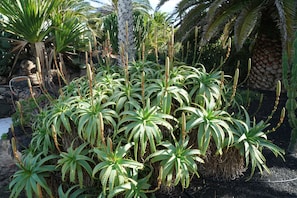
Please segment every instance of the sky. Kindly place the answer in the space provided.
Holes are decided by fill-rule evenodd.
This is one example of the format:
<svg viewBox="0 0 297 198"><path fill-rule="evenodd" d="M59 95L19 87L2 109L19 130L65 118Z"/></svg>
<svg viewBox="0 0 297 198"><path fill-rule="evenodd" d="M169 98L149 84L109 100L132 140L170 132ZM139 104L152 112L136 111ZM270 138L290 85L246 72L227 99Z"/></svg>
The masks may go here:
<svg viewBox="0 0 297 198"><path fill-rule="evenodd" d="M170 0L166 2L160 9L160 11L165 12L171 13L174 9L176 5L177 2L180 2L176 0ZM155 9L155 8L159 2L161 0L149 0L153 9ZM109 0L98 0L101 1L103 3L108 3L111 1Z"/></svg>
<svg viewBox="0 0 297 198"><path fill-rule="evenodd" d="M171 12L173 11L175 7L177 2L179 1L176 0L170 0L166 2L160 9L162 11L167 12ZM155 8L159 2L161 0L150 0L150 2L153 8Z"/></svg>

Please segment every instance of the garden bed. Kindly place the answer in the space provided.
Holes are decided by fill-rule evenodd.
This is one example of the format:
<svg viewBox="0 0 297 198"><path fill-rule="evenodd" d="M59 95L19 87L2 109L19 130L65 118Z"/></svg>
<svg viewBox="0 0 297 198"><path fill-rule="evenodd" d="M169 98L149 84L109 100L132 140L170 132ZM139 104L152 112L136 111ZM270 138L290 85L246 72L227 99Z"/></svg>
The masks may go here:
<svg viewBox="0 0 297 198"><path fill-rule="evenodd" d="M297 197L297 157L294 155L285 154L285 162L280 157L276 158L273 154L267 151L263 151L267 160L267 164L271 171L270 175L266 172L262 175L257 171L250 181L246 181L249 175L248 171L241 178L230 181L224 181L211 178L193 178L193 179L189 188L184 190L180 188L168 189L162 189L157 193L156 197L182 197L186 198L197 197L207 198L218 197L230 198L232 197L241 198L258 197L264 198ZM0 158L0 191L3 198L9 197L8 185L11 177L16 168L9 152L9 141L1 141ZM286 118L285 121L282 125L276 132L269 134L269 139L282 148L286 150L290 139L290 128ZM274 92L267 92L264 96L263 104L256 114L257 119L265 119L265 116L269 115L274 103ZM278 122L279 116L279 110L275 114L271 121L272 128ZM285 105L285 96L282 96L280 102L279 109ZM251 114L253 114L252 110L257 108L257 103L251 105L249 110Z"/></svg>

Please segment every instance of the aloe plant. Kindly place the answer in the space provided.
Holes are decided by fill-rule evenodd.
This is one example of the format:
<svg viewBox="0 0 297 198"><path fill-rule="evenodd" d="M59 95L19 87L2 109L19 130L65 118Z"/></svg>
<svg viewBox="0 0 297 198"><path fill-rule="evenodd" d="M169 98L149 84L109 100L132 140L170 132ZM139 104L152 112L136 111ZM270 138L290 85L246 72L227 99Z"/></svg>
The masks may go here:
<svg viewBox="0 0 297 198"><path fill-rule="evenodd" d="M125 183L128 179L131 171L133 171L144 168L143 164L138 162L131 159L125 158L129 150L134 144L130 143L122 146L121 147L119 143L114 149L110 138L106 146L101 148L94 148L93 151L97 156L100 162L93 168L92 176L96 178L97 173L100 172L99 176L102 184L103 195L106 195L107 191L112 191L115 187Z"/></svg>
<svg viewBox="0 0 297 198"><path fill-rule="evenodd" d="M220 100L229 101L236 100L235 94L237 77L234 80L231 97L226 92L225 75L218 71L207 73L203 65L187 66L174 60L173 53L173 40L171 40L170 55L166 60L165 65L142 61L130 63L125 62L124 68L110 65L101 65L97 68L90 64L86 65L87 71L86 77L76 79L63 88L58 99L52 100L51 104L41 111L35 124L30 150L33 156L46 160L45 166L50 165L55 167L55 174L61 174L55 180L56 185L48 187L44 192L50 192L53 197L62 196L121 197L145 197L157 191L161 185L189 187L192 177L200 175L199 165L205 161L205 167L208 155L222 157L229 149L238 154L240 150L246 159L246 165L251 164L253 169L257 167L265 168L265 161L262 157L262 148L267 148L280 155L283 151L265 139L267 134L261 132L266 123L253 126L249 119L242 121L238 119L241 117L228 112L230 106ZM18 176L14 178L10 187L17 193L27 187L20 184ZM45 177L45 182L53 178ZM23 160L18 158L20 165ZM45 173L51 174L51 170Z"/></svg>
<svg viewBox="0 0 297 198"><path fill-rule="evenodd" d="M61 184L58 189L58 193L59 197L63 197L76 198L81 198L86 196L85 192L88 190L84 189L83 189L78 186L80 185L75 185L70 188L65 192L63 191L63 187Z"/></svg>
<svg viewBox="0 0 297 198"><path fill-rule="evenodd" d="M160 77L160 79L154 79L148 80L149 85L146 90L146 97L151 98L156 98L152 102L156 104L161 104L161 106L163 113L167 114L171 114L171 111L174 106L174 110L175 109L179 107L185 106L189 104L191 99L188 93L180 84L178 80L178 78L172 78L171 80L170 71L171 73L169 58L166 59L165 67L165 71L164 78Z"/></svg>
<svg viewBox="0 0 297 198"><path fill-rule="evenodd" d="M181 183L182 187L185 188L189 187L190 181L193 173L194 174L199 177L197 163L203 163L203 159L200 157L201 153L199 149L191 149L189 145L189 137L185 138L187 139L182 139L178 142L175 140L173 145L171 142L167 141L161 143L160 146L165 147L165 149L159 150L148 157L149 160L151 158L151 163L159 162L162 169L161 175L161 179L162 183L168 186L174 185L175 187L179 183Z"/></svg>
<svg viewBox="0 0 297 198"><path fill-rule="evenodd" d="M131 197L147 198L149 197L148 193L151 192L149 188L152 186L149 183L149 177L152 175L149 175L143 178L139 179L138 180L137 176L138 175L130 177L127 182L116 187L110 192L108 196L110 198L118 196L116 195L124 194L126 198Z"/></svg>
<svg viewBox="0 0 297 198"><path fill-rule="evenodd" d="M201 66L198 68L194 68L192 69L190 74L186 77L185 83L189 88L191 91L190 90L189 94L193 99L195 103L202 105L205 98L207 98L211 100L217 100L220 98L221 94L221 72L219 71L215 71L208 73L207 74L206 70L203 65L199 65Z"/></svg>
<svg viewBox="0 0 297 198"><path fill-rule="evenodd" d="M265 171L270 172L268 167L266 165L266 159L262 152L264 148L268 149L273 152L275 156L279 156L283 157L285 151L267 139L267 131L264 130L270 125L262 121L257 123L255 119L251 121L249 116L245 109L243 109L246 118L245 122L238 120L234 122L237 127L234 131L234 145L242 153L240 154L245 156L245 162L247 168L251 163L251 173L249 179L253 176L255 169L258 168L262 174L264 168Z"/></svg>
<svg viewBox="0 0 297 198"><path fill-rule="evenodd" d="M135 144L134 153L136 160L138 157L138 147L140 147L140 154L142 157L145 153L148 145L150 146L150 152L156 152L156 145L160 143L163 138L163 134L161 130L161 126L169 131L173 131L173 126L166 120L175 120L171 115L165 114L160 112L160 108L157 106L150 106L149 100L146 101L146 106L142 108L137 104L131 104L136 108L128 111L121 112L123 119L120 120L119 125L119 129L118 133L124 132L129 142L133 141Z"/></svg>
<svg viewBox="0 0 297 198"><path fill-rule="evenodd" d="M25 156L20 163L17 163L17 165L20 169L14 174L12 182L8 185L11 190L11 194L10 197L18 197L23 190L25 190L27 197L35 197L33 196L41 197L45 194L42 193L45 191L47 195L52 196L52 193L48 183L47 184L46 178L51 176L50 174L55 171L55 165L47 164L50 160L52 160L58 157L54 155L48 155L44 158L41 153L35 156L30 153Z"/></svg>
<svg viewBox="0 0 297 198"><path fill-rule="evenodd" d="M81 189L83 186L83 181L86 180L86 175L82 174L85 172L90 176L92 175L92 168L91 166L95 164L94 160L87 156L89 150L86 143L80 145L76 148L73 148L73 145L67 149L67 152L64 152L60 153L60 157L61 157L58 161L58 166L61 166L62 180L63 181L68 181L68 178L70 182L75 183L77 179L80 187Z"/></svg>
<svg viewBox="0 0 297 198"><path fill-rule="evenodd" d="M85 100L76 104L76 109L72 115L74 120L77 124L77 131L79 136L83 139L89 141L93 145L97 145L101 144L104 138L104 131L101 130L104 129L104 125L108 125L114 129L116 129L116 122L115 120L118 116L114 110L109 107L114 105L114 102L105 102L106 96L102 96L95 99L93 103L89 100ZM99 117L101 113L101 118Z"/></svg>
<svg viewBox="0 0 297 198"><path fill-rule="evenodd" d="M197 141L198 147L201 151L202 154L205 154L209 146L211 138L213 139L217 147L217 151L222 154L222 150L226 145L226 141L229 147L233 141L233 133L230 127L232 123L232 118L228 112L216 108L216 104L214 100L209 101L205 97L205 107L201 106L196 107L192 106L179 108L178 111L188 112L186 128L187 131L197 134Z"/></svg>

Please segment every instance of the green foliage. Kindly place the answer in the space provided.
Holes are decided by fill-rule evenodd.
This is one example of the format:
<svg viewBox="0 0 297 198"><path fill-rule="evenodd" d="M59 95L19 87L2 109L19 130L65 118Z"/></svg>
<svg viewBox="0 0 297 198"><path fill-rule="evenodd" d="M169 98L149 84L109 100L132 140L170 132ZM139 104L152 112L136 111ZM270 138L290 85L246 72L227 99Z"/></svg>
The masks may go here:
<svg viewBox="0 0 297 198"><path fill-rule="evenodd" d="M133 160L125 158L129 150L133 146L132 142L120 147L120 144L113 150L110 138L106 146L101 149L97 148L94 148L93 152L96 153L100 163L95 166L93 170L93 178L100 171L99 179L100 178L102 186L103 194L106 195L106 191L108 190L112 192L114 189L114 187L124 184L128 179L131 174L131 172L136 171L139 169L143 169L143 164Z"/></svg>
<svg viewBox="0 0 297 198"><path fill-rule="evenodd" d="M27 99L21 100L19 101L20 107L21 108L16 108L16 112L12 115L12 119L14 124L14 126L30 126L35 122L36 116L40 113L39 111L39 107L42 106L43 106L48 103L48 101L45 95L41 95L37 97L31 97Z"/></svg>
<svg viewBox="0 0 297 198"><path fill-rule="evenodd" d="M281 35L279 37L285 44L289 52L293 49L292 42L291 42L294 37L296 22L296 14L297 2L293 0L281 0L276 2L272 0L261 1L257 0L243 1L232 1L226 0L218 1L214 0L208 1L195 1L181 0L177 5L176 12L181 19L181 24L178 33L183 40L187 36L190 34L184 34L195 30L196 25L202 30L201 45L205 45L213 38L217 39L219 35L224 34L220 37L224 39L234 35L236 49L240 50L248 37L252 37L254 33L259 32L260 34L263 30L271 34L277 35L275 30L279 28ZM160 1L158 6L162 6L167 0ZM269 23L275 21L283 21L281 23ZM272 25L266 25L268 24L274 24Z"/></svg>
<svg viewBox="0 0 297 198"><path fill-rule="evenodd" d="M103 142L103 138L100 134L104 132L102 130L105 124L111 126L114 130L116 127L116 123L114 119L118 116L115 111L109 107L115 104L112 102L106 102L104 97L99 97L92 101L88 100L82 101L77 104L76 110L73 114L73 119L77 125L78 135L83 139L89 142L93 145L99 145Z"/></svg>
<svg viewBox="0 0 297 198"><path fill-rule="evenodd" d="M5 134L2 134L0 140L7 140L7 133L3 133Z"/></svg>
<svg viewBox="0 0 297 198"><path fill-rule="evenodd" d="M246 160L246 166L252 163L253 173L256 167L261 170L266 168L262 153L262 148L267 148L282 156L282 150L266 140L261 127L257 128L255 133L247 114L245 122L237 119L245 115L238 115L229 108L229 102L233 96L225 91L235 91L233 83L228 83L220 72L214 71L207 73L204 67L200 65L193 67L180 64L170 66L168 57L165 66L143 61L131 63L125 70L117 66L98 67L95 75L87 66L87 76L74 80L67 86L63 88L62 95L57 99L52 101L52 105L42 111L35 122L31 148L34 156L45 157L54 155L58 158L49 158L46 165L55 166L55 171L60 174L62 178L56 178L57 187L48 186L53 196L64 195L111 197L121 196L126 197L145 197L159 189L161 184L167 186L176 186L180 184L184 188L188 187L193 176L199 176L200 172L199 165L210 149L210 142L214 142L216 146L215 150L216 156L220 156L231 148L239 149ZM13 179L11 186L12 190L17 191L25 189L28 196L31 191L24 186L14 187L17 179Z"/></svg>
<svg viewBox="0 0 297 198"><path fill-rule="evenodd" d="M222 150L226 145L229 146L233 141L233 132L230 128L232 121L232 117L226 112L222 110L216 108L216 104L213 99L209 101L205 98L206 103L205 107L201 106L195 107L185 107L178 109L190 113L187 120L186 131L195 130L197 135L198 147L201 151L202 154L205 154L209 146L210 140L213 139L217 147L218 152L222 154Z"/></svg>
<svg viewBox="0 0 297 198"><path fill-rule="evenodd" d="M173 128L167 120L174 120L174 117L167 114L164 114L159 111L161 109L157 106L150 106L150 103L148 99L145 107L141 108L138 104L131 104L135 107L128 111L124 111L121 115L125 117L119 122L119 126L125 125L119 129L119 132L124 131L127 138L128 142L135 142L135 147L134 149L136 158L138 155L138 145L140 145L140 155L143 156L146 151L148 143L150 147L150 152L156 152L156 144L159 144L162 140L164 132L162 132L160 128L161 126L169 131L173 131Z"/></svg>
<svg viewBox="0 0 297 198"><path fill-rule="evenodd" d="M286 108L288 112L288 115L289 123L292 129L290 142L288 147L288 151L292 153L296 153L297 151L297 118L296 114L297 104L296 98L297 100L297 74L296 76L297 68L297 31L295 34L294 46L294 50L292 54L292 57L290 59L290 53L285 51L284 50L283 59L283 79L284 85L287 91L287 96L288 98L286 104Z"/></svg>
<svg viewBox="0 0 297 198"><path fill-rule="evenodd" d="M13 60L14 55L10 52L11 46L10 41L9 43L9 38L10 38L14 37L10 34L2 30L3 28L0 24L0 38L1 36L0 45L0 58L1 56L0 65L0 75L5 75L9 73L10 66ZM0 21L2 24L2 19L0 14Z"/></svg>
<svg viewBox="0 0 297 198"><path fill-rule="evenodd" d="M164 60L164 56L167 52L167 43L170 38L170 33L171 29L170 26L171 22L168 16L164 13L156 12L151 16L144 12L138 11L134 9L133 17L134 21L134 32L136 48L138 49L138 59L143 59L140 57L144 56L145 60L148 59L154 61L159 58L157 57L162 54ZM107 38L107 31L110 36L110 44L112 47L112 53L114 54L119 51L118 40L118 26L117 17L116 13L112 13L103 17L102 22L103 26L102 30L103 32L103 36L99 36L99 41L104 42ZM143 54L143 48L147 53Z"/></svg>
<svg viewBox="0 0 297 198"><path fill-rule="evenodd" d="M247 112L243 108L246 118L245 122L238 120L235 122L238 129L234 131L234 139L235 137L234 145L245 157L247 167L251 163L251 171L250 178L252 177L257 166L262 174L264 168L268 173L270 171L266 165L266 159L262 152L264 148L269 150L273 152L277 156L284 156L284 150L275 145L267 139L267 132L264 130L269 126L264 121L256 122L256 120L251 121L249 116Z"/></svg>
<svg viewBox="0 0 297 198"><path fill-rule="evenodd" d="M87 195L83 193L87 190L85 189L79 188L79 185L75 185L70 188L65 192L63 192L63 188L62 185L60 185L58 191L59 198L60 197L77 198L82 198L86 196L87 196Z"/></svg>
<svg viewBox="0 0 297 198"><path fill-rule="evenodd" d="M50 1L30 0L26 0L22 1L18 0L14 1L7 0L3 0L0 4L0 12L9 19L4 21L5 29L10 32L26 40L31 43L41 42L45 37L50 29L44 28L49 21L48 20L53 9L58 6L59 1Z"/></svg>
<svg viewBox="0 0 297 198"><path fill-rule="evenodd" d="M168 186L174 185L175 186L181 183L182 187L185 188L189 187L191 179L193 173L199 176L197 170L197 163L203 163L203 159L199 157L201 153L199 149L191 149L189 145L189 137L185 140L181 139L179 142L175 141L173 145L171 142L166 141L161 143L160 145L165 148L154 153L150 155L148 159L151 158L152 163L160 161L161 170L162 168L161 175L161 179L162 183L164 183Z"/></svg>
<svg viewBox="0 0 297 198"><path fill-rule="evenodd" d="M83 186L84 177L83 173L85 172L89 174L90 176L92 173L92 169L90 163L94 164L94 161L90 158L87 155L89 151L89 149L85 148L88 144L83 144L74 149L72 147L68 147L67 152L64 152L60 153L61 160L60 158L58 161L58 166L61 166L62 180L63 181L67 181L66 176L69 177L69 181L73 183L75 183L77 179L80 187L81 189Z"/></svg>
<svg viewBox="0 0 297 198"><path fill-rule="evenodd" d="M47 193L47 195L52 196L51 190L46 178L50 177L50 174L55 171L55 165L49 165L48 162L58 157L54 155L42 156L42 153L35 156L30 153L24 157L21 162L16 164L20 169L13 175L13 179L9 186L12 191L10 197L18 197L23 190L25 190L28 197L34 197L32 196L42 197L42 189Z"/></svg>
<svg viewBox="0 0 297 198"><path fill-rule="evenodd" d="M114 190L109 193L108 197L113 198L111 197L125 193L125 197L127 198L130 197L134 197L145 198L150 197L146 194L148 194L150 186L151 186L148 182L151 175L147 175L149 176L139 179L138 180L137 176L131 176L127 182L114 188Z"/></svg>

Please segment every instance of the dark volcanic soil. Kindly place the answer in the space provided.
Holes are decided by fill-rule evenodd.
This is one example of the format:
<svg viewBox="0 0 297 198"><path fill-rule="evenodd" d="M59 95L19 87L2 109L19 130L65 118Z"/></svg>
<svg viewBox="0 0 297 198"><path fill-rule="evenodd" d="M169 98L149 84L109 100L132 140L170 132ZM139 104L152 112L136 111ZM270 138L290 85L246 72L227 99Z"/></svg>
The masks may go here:
<svg viewBox="0 0 297 198"><path fill-rule="evenodd" d="M256 173L251 180L246 181L248 174L238 179L231 181L218 181L206 178L193 179L190 187L182 192L181 189L175 189L171 192L167 190L166 194L158 193L156 197L159 198L165 197L200 198L234 198L285 198L297 197L297 156L286 154L284 162L281 158L276 158L273 154L267 151L263 151L267 160L267 164L270 169L270 174L264 172L264 174ZM16 169L13 161L8 153L7 147L8 143L7 141L0 141L0 197L5 198L9 197L9 193L8 186L11 176ZM286 119L283 124L276 132L269 134L269 139L282 148L286 150L290 139L290 128ZM256 114L257 120L266 119L273 107L275 96L274 98L274 93L267 92L265 94L263 104L260 109ZM271 126L275 126L278 121L280 114L278 109L271 121ZM253 114L253 109L256 109L258 103L251 104L250 113ZM283 96L280 102L279 109L284 106L285 100L285 96Z"/></svg>

